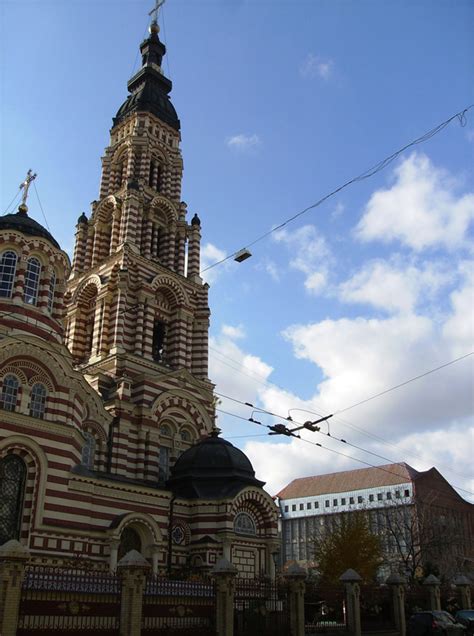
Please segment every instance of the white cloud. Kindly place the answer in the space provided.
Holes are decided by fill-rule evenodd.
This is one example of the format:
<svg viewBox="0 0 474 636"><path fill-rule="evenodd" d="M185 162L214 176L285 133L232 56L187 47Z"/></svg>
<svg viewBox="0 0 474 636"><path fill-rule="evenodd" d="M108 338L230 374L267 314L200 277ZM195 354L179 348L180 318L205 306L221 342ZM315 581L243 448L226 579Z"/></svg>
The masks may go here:
<svg viewBox="0 0 474 636"><path fill-rule="evenodd" d="M451 279L451 273L435 263L427 263L420 267L412 266L402 266L379 260L375 260L368 263L350 279L340 284L339 289L339 296L342 301L356 303L366 303L383 310L390 312L409 312L414 310L419 301L433 294Z"/></svg>
<svg viewBox="0 0 474 636"><path fill-rule="evenodd" d="M227 325L222 325L222 334L232 340L245 338L245 328L241 325L237 326Z"/></svg>
<svg viewBox="0 0 474 636"><path fill-rule="evenodd" d="M267 261L265 264L265 270L275 282L279 282L280 280L280 274L277 265L272 261Z"/></svg>
<svg viewBox="0 0 474 636"><path fill-rule="evenodd" d="M325 239L313 225L305 225L292 232L285 230L276 231L273 237L275 241L285 244L292 254L290 261L290 266L306 275L304 284L307 291L313 294L318 294L326 287L327 281L328 267L331 260L331 254Z"/></svg>
<svg viewBox="0 0 474 636"><path fill-rule="evenodd" d="M226 264L217 266L205 271L204 270L211 265L220 261L226 257L226 252L217 247L211 243L208 243L201 247L201 276L206 282L210 284L215 281L217 277L222 270L223 266L225 268Z"/></svg>
<svg viewBox="0 0 474 636"><path fill-rule="evenodd" d="M326 59L316 55L309 53L301 64L299 69L300 75L304 78L310 78L319 77L327 81L332 74L334 67L334 62L330 59Z"/></svg>
<svg viewBox="0 0 474 636"><path fill-rule="evenodd" d="M245 134L241 133L227 138L226 143L229 148L242 152L257 149L262 143L260 137L256 134Z"/></svg>
<svg viewBox="0 0 474 636"><path fill-rule="evenodd" d="M344 214L345 209L345 205L342 202L338 201L331 212L331 219L334 220L338 219L340 217Z"/></svg>
<svg viewBox="0 0 474 636"><path fill-rule="evenodd" d="M397 240L417 251L432 247L444 247L450 251L466 245L466 234L470 224L474 217L474 193L457 194L458 186L448 172L434 166L426 154L412 153L409 157L401 162L394 170L395 180L390 188L377 191L372 195L365 209L364 214L356 229L357 236L363 241L378 240L388 242Z"/></svg>

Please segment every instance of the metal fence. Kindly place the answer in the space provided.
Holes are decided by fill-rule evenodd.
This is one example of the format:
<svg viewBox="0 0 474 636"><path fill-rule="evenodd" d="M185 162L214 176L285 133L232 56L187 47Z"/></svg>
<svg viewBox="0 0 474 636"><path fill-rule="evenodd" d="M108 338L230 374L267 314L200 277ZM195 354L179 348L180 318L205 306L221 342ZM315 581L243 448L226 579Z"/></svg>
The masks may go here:
<svg viewBox="0 0 474 636"><path fill-rule="evenodd" d="M67 570L51 567L27 566L23 583L20 603L17 636L29 636L40 632L44 636L60 630L64 636L77 636L83 632L105 636L115 636L119 634L120 618L120 580L114 575L107 572L76 570Z"/></svg>
<svg viewBox="0 0 474 636"><path fill-rule="evenodd" d="M360 594L360 605L361 627L363 632L386 630L395 628L395 621L392 598L392 591L390 586L381 584L383 585L361 585Z"/></svg>
<svg viewBox="0 0 474 636"><path fill-rule="evenodd" d="M288 636L290 629L290 623L288 599L288 587L286 583L267 580L254 580L237 578L235 587L234 604L234 636Z"/></svg>
<svg viewBox="0 0 474 636"><path fill-rule="evenodd" d="M143 602L142 625L142 633L151 636L155 634L162 636L215 636L216 597L214 581L200 582L172 580L160 577L150 577L147 581Z"/></svg>
<svg viewBox="0 0 474 636"><path fill-rule="evenodd" d="M332 586L326 585L322 586L308 580L306 587L305 598L305 630L306 634L311 634L343 631L347 629L345 592L342 585Z"/></svg>

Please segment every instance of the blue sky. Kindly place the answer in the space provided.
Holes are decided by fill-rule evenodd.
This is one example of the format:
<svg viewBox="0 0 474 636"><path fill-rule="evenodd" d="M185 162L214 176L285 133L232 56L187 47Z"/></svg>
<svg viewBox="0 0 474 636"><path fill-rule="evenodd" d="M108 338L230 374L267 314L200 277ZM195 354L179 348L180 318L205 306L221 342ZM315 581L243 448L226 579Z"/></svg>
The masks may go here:
<svg viewBox="0 0 474 636"><path fill-rule="evenodd" d="M163 70L174 81L172 99L182 122L182 149L185 168L183 195L190 213L199 212L203 226L203 252L205 265L238 249L473 102L472 78L474 5L467 1L285 1L240 0L207 2L167 0L161 19L161 36L168 48ZM462 128L456 120L431 140L406 153L372 179L354 185L252 248L253 257L239 266L232 261L209 270L212 315L211 377L221 392L285 416L293 406L328 415L473 350L473 277L472 256L474 108ZM4 1L1 5L1 206L5 211L29 167L38 172L37 188L51 230L64 249L72 251L75 220L98 195L100 161L114 114L126 96L126 83L138 64L137 49L144 36L152 1ZM453 483L474 492L471 463L474 450L472 412L473 356L332 419L331 433L376 454L423 469L435 465ZM272 494L292 478L364 465L336 453L343 452L368 463L381 464L384 460L329 439L305 434L309 441L323 441L334 453L294 439L239 437L265 433L264 428L221 414L223 432L247 452ZM221 408L248 419L252 413L248 408L224 399ZM29 211L41 223L42 215L33 192ZM262 423L273 424L276 418L255 415ZM317 416L295 411L301 420Z"/></svg>

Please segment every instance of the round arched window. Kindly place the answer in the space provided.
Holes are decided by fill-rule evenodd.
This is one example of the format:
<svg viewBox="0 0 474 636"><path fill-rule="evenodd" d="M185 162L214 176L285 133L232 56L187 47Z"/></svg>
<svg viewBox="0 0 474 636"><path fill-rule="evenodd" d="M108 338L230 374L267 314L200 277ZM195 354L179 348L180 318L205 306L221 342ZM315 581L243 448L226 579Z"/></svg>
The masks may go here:
<svg viewBox="0 0 474 636"><path fill-rule="evenodd" d="M32 305L36 305L38 295L41 269L41 262L35 257L28 259L24 287L24 302Z"/></svg>
<svg viewBox="0 0 474 636"><path fill-rule="evenodd" d="M17 260L17 254L11 250L3 253L0 259L0 296L10 298L12 293L14 279L16 270Z"/></svg>
<svg viewBox="0 0 474 636"><path fill-rule="evenodd" d="M234 520L234 529L235 533L239 534L243 534L252 536L256 536L256 526L254 520L248 513L242 512L237 514Z"/></svg>
<svg viewBox="0 0 474 636"><path fill-rule="evenodd" d="M42 419L44 415L46 403L47 393L46 387L40 383L35 383L31 389L30 412L30 416Z"/></svg>
<svg viewBox="0 0 474 636"><path fill-rule="evenodd" d="M191 435L189 431L185 429L182 429L180 432L180 436L182 441L186 442L190 442L191 440Z"/></svg>

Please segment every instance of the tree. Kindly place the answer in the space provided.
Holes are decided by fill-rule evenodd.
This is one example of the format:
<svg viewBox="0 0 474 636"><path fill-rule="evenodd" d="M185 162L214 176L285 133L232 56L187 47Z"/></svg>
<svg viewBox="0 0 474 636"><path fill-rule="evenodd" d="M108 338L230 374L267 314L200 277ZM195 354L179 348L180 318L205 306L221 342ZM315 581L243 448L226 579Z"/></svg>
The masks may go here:
<svg viewBox="0 0 474 636"><path fill-rule="evenodd" d="M370 532L367 514L363 511L339 515L335 520L332 529L323 532L314 538L314 555L321 578L327 583L337 583L340 577L347 569L352 568L366 581L373 580L382 561L382 553L380 537Z"/></svg>

